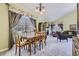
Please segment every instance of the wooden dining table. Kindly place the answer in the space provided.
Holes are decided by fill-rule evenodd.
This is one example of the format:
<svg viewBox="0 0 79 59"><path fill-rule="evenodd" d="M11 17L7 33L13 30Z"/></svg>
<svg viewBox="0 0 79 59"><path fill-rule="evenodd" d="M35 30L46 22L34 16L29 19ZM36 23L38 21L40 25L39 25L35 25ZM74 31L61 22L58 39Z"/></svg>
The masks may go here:
<svg viewBox="0 0 79 59"><path fill-rule="evenodd" d="M22 36L18 39L20 40L15 40L19 42L17 43L16 44L16 53L17 51L17 47L19 47L19 57L21 54L21 47L26 47L26 49L28 45L28 51L31 53L28 55L31 55L32 44L34 47L34 55L36 53L36 49L37 41L39 45L39 49L40 51L42 46L43 48L43 44L44 42L46 46L46 36L45 32L39 32L34 35L36 36L32 36L26 37ZM21 43L24 42L24 44ZM17 44L18 44L18 45L17 46Z"/></svg>

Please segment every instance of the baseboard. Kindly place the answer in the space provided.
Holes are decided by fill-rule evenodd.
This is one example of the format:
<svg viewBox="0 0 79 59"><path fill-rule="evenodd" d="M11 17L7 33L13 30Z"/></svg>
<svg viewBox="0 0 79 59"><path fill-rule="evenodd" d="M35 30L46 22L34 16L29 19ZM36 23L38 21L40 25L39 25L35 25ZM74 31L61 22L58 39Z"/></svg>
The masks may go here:
<svg viewBox="0 0 79 59"><path fill-rule="evenodd" d="M0 52L3 52L8 50L10 48L4 48L6 49L1 49Z"/></svg>

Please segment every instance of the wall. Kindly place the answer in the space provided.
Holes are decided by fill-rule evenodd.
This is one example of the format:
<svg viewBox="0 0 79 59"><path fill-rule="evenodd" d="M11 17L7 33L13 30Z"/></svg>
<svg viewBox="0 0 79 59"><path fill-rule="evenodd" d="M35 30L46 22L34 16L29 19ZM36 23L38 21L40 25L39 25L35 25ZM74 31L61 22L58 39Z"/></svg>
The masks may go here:
<svg viewBox="0 0 79 59"><path fill-rule="evenodd" d="M62 23L63 25L63 30L66 31L64 30L69 30L70 28L69 29L70 24L76 24L77 26L77 12L76 11L77 10L73 11L62 17L53 22L55 25L55 23L59 24Z"/></svg>
<svg viewBox="0 0 79 59"><path fill-rule="evenodd" d="M0 52L7 49L8 47L8 43L9 31L8 33L9 29L9 25L8 21L9 23L8 18L8 10L5 4L1 4L0 2Z"/></svg>

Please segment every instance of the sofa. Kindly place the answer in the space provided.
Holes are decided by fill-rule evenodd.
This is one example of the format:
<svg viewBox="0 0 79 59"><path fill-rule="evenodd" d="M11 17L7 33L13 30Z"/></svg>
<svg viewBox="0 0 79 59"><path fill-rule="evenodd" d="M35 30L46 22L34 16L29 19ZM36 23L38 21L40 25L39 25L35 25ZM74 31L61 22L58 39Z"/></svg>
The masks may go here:
<svg viewBox="0 0 79 59"><path fill-rule="evenodd" d="M68 35L58 32L57 33L57 41L59 39L61 43L61 40L67 40L68 42Z"/></svg>
<svg viewBox="0 0 79 59"><path fill-rule="evenodd" d="M60 40L61 43L61 40L67 40L68 42L68 38L72 38L72 36L76 36L77 32L76 34L76 31L63 31L65 32L60 33L62 32L55 32L57 33L52 32L52 36L54 37L58 37L56 38Z"/></svg>
<svg viewBox="0 0 79 59"><path fill-rule="evenodd" d="M62 34L68 35L68 38L72 38L72 36L76 36L77 32L78 31L64 31Z"/></svg>

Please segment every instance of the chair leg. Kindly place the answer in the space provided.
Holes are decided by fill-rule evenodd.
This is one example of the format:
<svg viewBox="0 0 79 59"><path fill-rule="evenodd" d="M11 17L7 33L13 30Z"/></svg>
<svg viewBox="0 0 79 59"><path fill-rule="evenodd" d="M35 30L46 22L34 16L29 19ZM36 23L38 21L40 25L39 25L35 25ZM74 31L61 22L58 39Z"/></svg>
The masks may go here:
<svg viewBox="0 0 79 59"><path fill-rule="evenodd" d="M42 42L42 50L43 48L43 40Z"/></svg>
<svg viewBox="0 0 79 59"><path fill-rule="evenodd" d="M19 57L21 54L21 50L19 45Z"/></svg>
<svg viewBox="0 0 79 59"><path fill-rule="evenodd" d="M39 50L41 50L41 40L39 43Z"/></svg>
<svg viewBox="0 0 79 59"><path fill-rule="evenodd" d="M44 41L45 47L46 45L46 37Z"/></svg>
<svg viewBox="0 0 79 59"><path fill-rule="evenodd" d="M15 51L15 56L17 53L17 46L16 44Z"/></svg>
<svg viewBox="0 0 79 59"><path fill-rule="evenodd" d="M30 45L29 43L28 50L30 53L29 55L31 55L31 43Z"/></svg>
<svg viewBox="0 0 79 59"><path fill-rule="evenodd" d="M36 43L34 43L34 55L36 52Z"/></svg>
<svg viewBox="0 0 79 59"><path fill-rule="evenodd" d="M31 43L30 45L30 56L31 54Z"/></svg>

